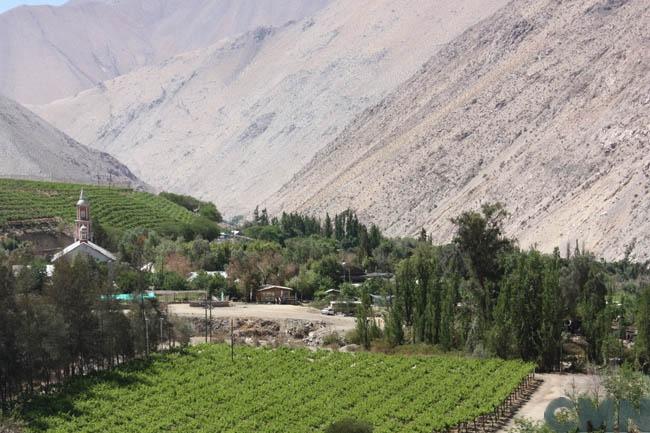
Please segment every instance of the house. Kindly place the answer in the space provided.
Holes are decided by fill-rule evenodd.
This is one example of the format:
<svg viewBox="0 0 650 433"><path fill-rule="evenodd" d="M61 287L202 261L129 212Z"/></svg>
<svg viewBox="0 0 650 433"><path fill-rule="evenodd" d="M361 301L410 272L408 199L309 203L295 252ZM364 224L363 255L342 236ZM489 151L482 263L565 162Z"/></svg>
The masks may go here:
<svg viewBox="0 0 650 433"><path fill-rule="evenodd" d="M90 215L90 204L85 198L84 193L82 188L79 199L76 205L77 209L77 216L75 222L74 242L58 253L53 256L52 261L54 263L62 258L66 258L72 260L79 255L91 257L100 262L113 262L117 260L113 254L92 242L93 236Z"/></svg>
<svg viewBox="0 0 650 433"><path fill-rule="evenodd" d="M378 307L385 307L391 304L392 302L392 296L379 295L375 294L370 294L372 305Z"/></svg>
<svg viewBox="0 0 650 433"><path fill-rule="evenodd" d="M225 279L229 278L227 272L223 271L201 271L204 273L208 276L213 277L217 275L219 275ZM195 280L201 272L194 271L189 273L187 280L189 282L191 282Z"/></svg>
<svg viewBox="0 0 650 433"><path fill-rule="evenodd" d="M287 287L275 285L265 285L257 290L255 298L257 303L275 303L280 304L293 303L297 302L294 289Z"/></svg>
<svg viewBox="0 0 650 433"><path fill-rule="evenodd" d="M334 299L338 299L338 298L340 295L341 291L337 289L329 289L324 292L327 297Z"/></svg>

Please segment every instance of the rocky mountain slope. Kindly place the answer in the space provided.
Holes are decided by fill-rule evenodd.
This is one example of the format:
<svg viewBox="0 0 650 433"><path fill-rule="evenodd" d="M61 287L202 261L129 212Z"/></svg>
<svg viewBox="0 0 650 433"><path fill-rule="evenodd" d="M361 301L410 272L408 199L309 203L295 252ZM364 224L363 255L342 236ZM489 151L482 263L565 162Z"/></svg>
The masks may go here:
<svg viewBox="0 0 650 433"><path fill-rule="evenodd" d="M95 183L99 180L103 185L111 181L115 184L143 187L143 183L134 176L128 168L109 155L82 145L59 131L22 106L0 95L0 176L45 180L58 180L72 182Z"/></svg>
<svg viewBox="0 0 650 433"><path fill-rule="evenodd" d="M522 248L534 244L547 251L577 239L596 254L608 258L621 258L626 245L635 244L636 259L650 259L650 3L645 0L515 0L489 19L467 31L431 58L417 73L382 101L359 116L278 193L266 202L271 210L294 209L317 213L335 212L349 206L358 209L366 219L379 222L390 234L413 234L424 226L438 242L450 241L453 228L449 218L487 201L504 201L511 214L507 224L508 233L519 237Z"/></svg>
<svg viewBox="0 0 650 433"><path fill-rule="evenodd" d="M312 14L327 4L329 0L73 0L60 7L44 6L28 6L16 8L0 15L0 92L22 103L33 104L71 96L100 82L126 73L138 67L158 62L179 53L207 46L225 38L245 32L262 25L281 25L290 20L297 20Z"/></svg>
<svg viewBox="0 0 650 433"><path fill-rule="evenodd" d="M81 142L112 153L124 161L144 180L158 187L191 194L213 200L229 215L249 213L254 206L276 191L323 147L340 133L347 123L366 108L376 103L421 66L422 62L470 26L492 14L505 4L506 0L334 0L311 18L277 28L262 28L204 49L183 54L157 65L139 69L70 98L34 108L38 113Z"/></svg>

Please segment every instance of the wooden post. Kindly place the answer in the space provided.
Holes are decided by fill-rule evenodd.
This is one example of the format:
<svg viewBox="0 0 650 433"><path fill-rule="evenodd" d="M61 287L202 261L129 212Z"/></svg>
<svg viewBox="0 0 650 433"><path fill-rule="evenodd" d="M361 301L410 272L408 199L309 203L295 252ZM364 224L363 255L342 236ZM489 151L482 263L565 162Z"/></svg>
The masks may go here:
<svg viewBox="0 0 650 433"><path fill-rule="evenodd" d="M235 319L231 318L231 333L230 331L231 337L231 361L234 362L234 333L233 328L234 324L234 320Z"/></svg>

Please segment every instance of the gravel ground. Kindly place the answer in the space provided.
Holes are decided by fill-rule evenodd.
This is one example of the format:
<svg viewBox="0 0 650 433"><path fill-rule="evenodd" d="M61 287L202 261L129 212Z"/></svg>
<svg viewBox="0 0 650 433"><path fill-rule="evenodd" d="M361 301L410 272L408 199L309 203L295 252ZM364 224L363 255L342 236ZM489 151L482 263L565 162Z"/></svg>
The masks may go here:
<svg viewBox="0 0 650 433"><path fill-rule="evenodd" d="M355 317L331 316L322 315L319 310L310 307L286 305L251 304L232 303L230 307L213 308L212 313L213 318L254 318L270 320L283 320L287 319L313 321L314 322L324 322L330 326L333 331L345 332L355 327ZM169 306L170 312L182 317L204 317L204 311L202 308L192 307L186 304L173 304Z"/></svg>

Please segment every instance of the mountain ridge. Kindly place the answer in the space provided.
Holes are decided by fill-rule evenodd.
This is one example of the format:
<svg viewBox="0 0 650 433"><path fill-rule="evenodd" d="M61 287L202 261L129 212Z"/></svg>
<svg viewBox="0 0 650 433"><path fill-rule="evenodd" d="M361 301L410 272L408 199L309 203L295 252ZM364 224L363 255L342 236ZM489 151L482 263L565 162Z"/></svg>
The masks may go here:
<svg viewBox="0 0 650 433"><path fill-rule="evenodd" d="M107 153L94 150L82 145L56 129L18 103L0 95L0 168L0 177L41 180L56 180L74 182L95 183L99 181L105 184L127 185L141 189L148 188L128 168Z"/></svg>
<svg viewBox="0 0 650 433"><path fill-rule="evenodd" d="M449 241L454 230L450 218L485 201L503 201L512 213L506 227L510 235L519 237L524 248L534 244L547 251L578 239L597 254L606 258L622 258L626 246L636 244L636 258L649 259L647 218L650 210L640 197L648 196L650 163L647 157L649 114L650 92L647 45L650 12L646 3L632 0L622 2L585 0L574 3L515 1L450 43L388 97L359 116L276 194L264 203L272 213L288 208L319 214L355 207L363 218L377 222L390 234L414 234L424 226L438 243Z"/></svg>
<svg viewBox="0 0 650 433"><path fill-rule="evenodd" d="M257 0L140 0L118 1L82 0L58 6L23 6L0 14L0 67L0 92L24 104L40 104L71 96L106 80L122 75L140 67L159 62L180 53L208 46L224 38L233 36L262 25L278 25L308 16L325 6L329 0L285 0L280 4Z"/></svg>
<svg viewBox="0 0 650 433"><path fill-rule="evenodd" d="M142 68L69 98L34 108L37 112L81 142L112 153L122 159L142 178L163 189L171 189L216 201L221 209L230 215L246 213L284 184L317 151L334 138L357 113L378 101L419 68L424 60L467 27L488 16L505 4L507 0L464 0L450 4L444 0L390 1L363 0L356 2L336 0L311 17L279 27L259 29L205 48L182 54L155 66Z"/></svg>

